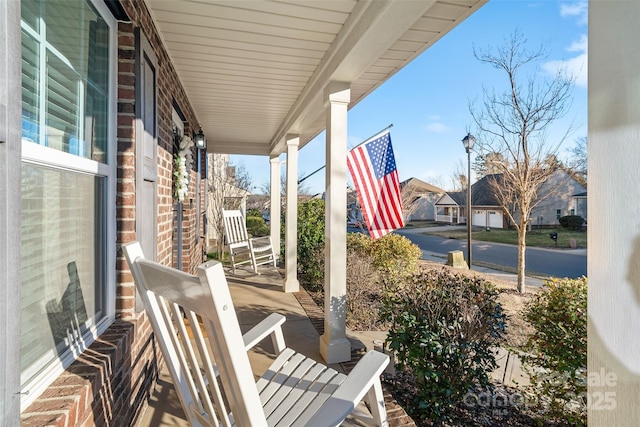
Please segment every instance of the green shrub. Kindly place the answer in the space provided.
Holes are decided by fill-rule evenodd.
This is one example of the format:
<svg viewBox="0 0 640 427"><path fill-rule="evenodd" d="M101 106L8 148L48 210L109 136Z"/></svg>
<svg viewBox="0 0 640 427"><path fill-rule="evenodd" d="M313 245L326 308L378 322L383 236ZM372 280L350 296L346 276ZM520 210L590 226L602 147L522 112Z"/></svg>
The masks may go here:
<svg viewBox="0 0 640 427"><path fill-rule="evenodd" d="M524 312L525 318L535 329L524 349L528 354L524 359L531 378L531 385L529 390L542 409L551 417L561 420L566 420L571 425L586 425L587 359L587 278L577 279L555 279L545 282L543 289L527 305Z"/></svg>
<svg viewBox="0 0 640 427"><path fill-rule="evenodd" d="M246 221L246 225L248 230L259 227L265 225L265 223L262 217L260 216L247 216Z"/></svg>
<svg viewBox="0 0 640 427"><path fill-rule="evenodd" d="M347 236L347 253L357 252L371 257L371 265L376 271L376 273L387 286L391 286L400 282L418 271L419 261L421 257L422 253L419 247L411 242L408 238L397 234L388 234L376 240L372 240L369 236L359 233L349 233Z"/></svg>
<svg viewBox="0 0 640 427"><path fill-rule="evenodd" d="M248 217L262 217L262 214L259 209L255 209L255 208L253 209L249 209L246 215L248 219Z"/></svg>
<svg viewBox="0 0 640 427"><path fill-rule="evenodd" d="M298 240L297 250L298 272L302 281L307 285L309 290L315 291L323 289L324 275L324 253L325 231L325 201L318 199L313 199L305 202L300 203L298 207L297 223ZM285 259L283 252L282 259ZM284 235L282 240L284 243Z"/></svg>
<svg viewBox="0 0 640 427"><path fill-rule="evenodd" d="M266 224L264 220L261 216L248 216L246 219L246 223L248 232L254 237L259 237L268 236L270 233L270 228Z"/></svg>
<svg viewBox="0 0 640 427"><path fill-rule="evenodd" d="M559 218L559 223L563 228L567 228L573 230L581 230L584 223L584 218L580 216L576 215L567 215Z"/></svg>
<svg viewBox="0 0 640 427"><path fill-rule="evenodd" d="M373 264L384 279L387 284L400 282L418 271L419 261L422 255L420 248L404 236L392 233L384 236L371 242L371 251L373 258Z"/></svg>
<svg viewBox="0 0 640 427"><path fill-rule="evenodd" d="M371 246L372 242L371 238L367 235L362 233L347 233L347 252L358 252L364 254L371 255Z"/></svg>
<svg viewBox="0 0 640 427"><path fill-rule="evenodd" d="M417 391L413 402L408 403L411 415L422 420L429 419L438 423L447 419L450 412L471 388L485 389L492 387L488 374L496 367L495 356L492 347L496 345L504 334L506 316L497 300L498 292L491 283L477 277L472 278L452 273L445 269L437 270L422 270L392 292L388 292L384 299L382 314L389 323L387 342L390 349L394 351L399 368L414 378Z"/></svg>

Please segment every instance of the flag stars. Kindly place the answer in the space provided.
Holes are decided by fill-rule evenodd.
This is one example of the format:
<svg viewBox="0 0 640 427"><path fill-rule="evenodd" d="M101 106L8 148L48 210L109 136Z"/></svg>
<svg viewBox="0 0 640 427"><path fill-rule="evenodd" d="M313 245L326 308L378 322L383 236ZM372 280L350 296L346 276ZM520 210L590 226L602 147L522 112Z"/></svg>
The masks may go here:
<svg viewBox="0 0 640 427"><path fill-rule="evenodd" d="M389 134L387 134L366 145L376 178L379 179L395 170L396 168L395 160L392 148Z"/></svg>

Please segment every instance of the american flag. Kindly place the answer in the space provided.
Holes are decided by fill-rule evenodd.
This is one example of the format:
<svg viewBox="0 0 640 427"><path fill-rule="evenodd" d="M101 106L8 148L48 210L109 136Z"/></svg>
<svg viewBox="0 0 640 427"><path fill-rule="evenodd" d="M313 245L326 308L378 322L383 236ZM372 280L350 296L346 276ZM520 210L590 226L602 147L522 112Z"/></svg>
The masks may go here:
<svg viewBox="0 0 640 427"><path fill-rule="evenodd" d="M404 220L398 174L390 138L391 133L387 132L381 136L351 150L347 156L347 165L355 185L361 207L370 235L374 240L404 226Z"/></svg>

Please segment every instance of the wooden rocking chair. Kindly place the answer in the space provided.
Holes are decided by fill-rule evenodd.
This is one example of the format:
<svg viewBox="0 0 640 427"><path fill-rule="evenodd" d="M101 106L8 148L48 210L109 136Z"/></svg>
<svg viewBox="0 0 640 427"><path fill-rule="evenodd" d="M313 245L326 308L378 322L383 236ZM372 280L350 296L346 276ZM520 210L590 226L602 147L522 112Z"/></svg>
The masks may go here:
<svg viewBox="0 0 640 427"><path fill-rule="evenodd" d="M270 236L251 238L248 235L245 218L240 210L223 210L223 220L225 228L225 237L231 260L232 272L235 274L236 267L247 264L251 264L253 271L258 274L258 266L268 264L276 268L276 255L272 245ZM239 256L248 256L248 259L238 259Z"/></svg>
<svg viewBox="0 0 640 427"><path fill-rule="evenodd" d="M351 414L359 418L363 416L353 409L363 398L369 404L372 416L366 421L378 426L388 426L380 380L380 375L388 363L388 355L375 351L368 352L347 376L323 365L286 347L281 327L285 320L284 316L273 313L243 336L238 321L222 266L218 261L210 261L198 267L198 277L144 259L139 242L122 246L167 364L184 411L192 426L337 426ZM256 383L246 351L270 335L276 354L275 361ZM184 318L186 317L194 339L189 338Z"/></svg>

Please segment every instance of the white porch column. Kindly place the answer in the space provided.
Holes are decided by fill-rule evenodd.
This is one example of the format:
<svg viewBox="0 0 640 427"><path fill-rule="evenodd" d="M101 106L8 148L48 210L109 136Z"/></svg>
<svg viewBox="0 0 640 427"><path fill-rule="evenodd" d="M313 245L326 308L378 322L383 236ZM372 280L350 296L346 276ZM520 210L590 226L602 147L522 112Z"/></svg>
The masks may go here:
<svg viewBox="0 0 640 427"><path fill-rule="evenodd" d="M281 211L281 197L280 168L281 164L278 156L274 156L270 158L270 233L272 244L275 249L276 257L279 257L280 253L280 231L281 223L280 219Z"/></svg>
<svg viewBox="0 0 640 427"><path fill-rule="evenodd" d="M347 122L347 109L350 98L350 87L348 83L340 82L331 82L325 90L324 101L327 109L326 142L326 163L325 268L325 296L324 333L320 339L320 352L326 363L336 363L351 360L351 347L346 335L346 220L347 216L346 195Z"/></svg>
<svg viewBox="0 0 640 427"><path fill-rule="evenodd" d="M637 43L640 33L637 18L640 14L640 1L597 2L592 0L589 4L588 145L588 363L588 396L591 404L588 408L588 426L637 426L640 419L640 305L640 200L638 196L640 153L640 88L639 82L640 57Z"/></svg>
<svg viewBox="0 0 640 427"><path fill-rule="evenodd" d="M299 289L299 282L297 278L297 206L298 202L297 198L298 186L297 180L298 172L298 157L299 135L286 135L287 152L286 175L286 189L285 246L285 256L286 268L284 290L286 292L297 292Z"/></svg>

